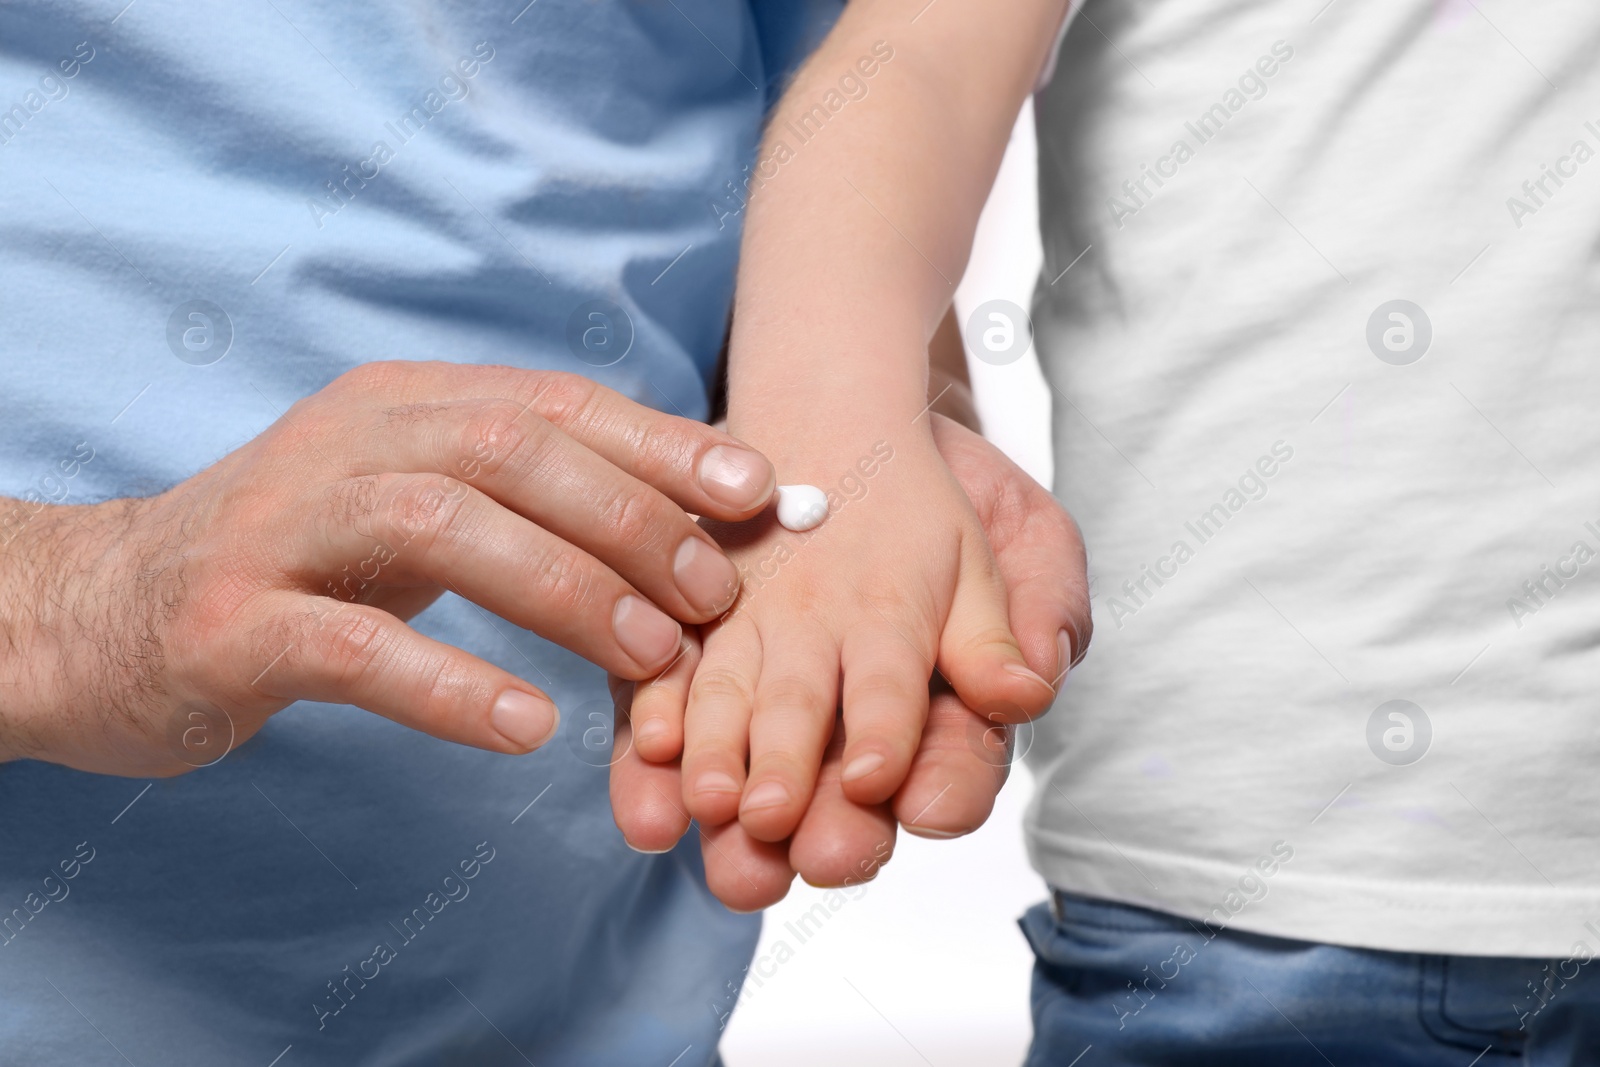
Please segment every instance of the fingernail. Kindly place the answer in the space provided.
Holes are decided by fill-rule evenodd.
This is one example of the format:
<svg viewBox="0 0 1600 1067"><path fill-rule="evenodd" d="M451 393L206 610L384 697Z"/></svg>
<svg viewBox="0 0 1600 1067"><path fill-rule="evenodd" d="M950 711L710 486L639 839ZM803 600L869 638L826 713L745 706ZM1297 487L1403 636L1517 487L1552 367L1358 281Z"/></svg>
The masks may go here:
<svg viewBox="0 0 1600 1067"><path fill-rule="evenodd" d="M723 772L717 771L708 771L698 776L695 785L696 794L717 793L735 793L739 792L740 787L733 777Z"/></svg>
<svg viewBox="0 0 1600 1067"><path fill-rule="evenodd" d="M679 624L638 596L630 594L619 598L615 607L613 623L615 637L624 651L642 667L661 666L678 651L681 634Z"/></svg>
<svg viewBox="0 0 1600 1067"><path fill-rule="evenodd" d="M559 723L559 714L555 704L520 690L505 690L497 699L491 710L491 724L503 736L519 747L529 750L539 747L553 736Z"/></svg>
<svg viewBox="0 0 1600 1067"><path fill-rule="evenodd" d="M763 504L772 494L775 484L775 473L766 458L751 450L718 444L709 450L700 462L699 479L704 492L720 503L741 510Z"/></svg>
<svg viewBox="0 0 1600 1067"><path fill-rule="evenodd" d="M966 835L969 831L946 831L908 825L904 827L906 832L918 837L941 840L955 839Z"/></svg>
<svg viewBox="0 0 1600 1067"><path fill-rule="evenodd" d="M1058 634L1058 659L1056 684L1059 685L1069 670L1073 661L1073 637L1069 630L1063 628Z"/></svg>
<svg viewBox="0 0 1600 1067"><path fill-rule="evenodd" d="M637 853L648 855L660 855L671 851L674 846L670 846L660 849L647 849L639 847L633 844L624 837L624 841L628 848Z"/></svg>
<svg viewBox="0 0 1600 1067"><path fill-rule="evenodd" d="M1005 664L1003 669L1014 676L1036 683L1053 695L1055 691L1048 681L1022 663L1012 662Z"/></svg>
<svg viewBox="0 0 1600 1067"><path fill-rule="evenodd" d="M789 792L781 783L770 781L756 786L745 798L740 810L750 811L769 808L783 805L789 801Z"/></svg>
<svg viewBox="0 0 1600 1067"><path fill-rule="evenodd" d="M650 719L638 725L635 730L635 740L641 746L664 738L668 731L667 724L657 719Z"/></svg>
<svg viewBox="0 0 1600 1067"><path fill-rule="evenodd" d="M849 782L868 776L883 766L886 761L882 753L870 752L857 757L845 766L841 776L842 781Z"/></svg>
<svg viewBox="0 0 1600 1067"><path fill-rule="evenodd" d="M674 557L673 572L677 588L687 601L698 610L714 615L722 613L732 602L738 590L738 571L732 562L718 550L699 537L690 536L681 544Z"/></svg>

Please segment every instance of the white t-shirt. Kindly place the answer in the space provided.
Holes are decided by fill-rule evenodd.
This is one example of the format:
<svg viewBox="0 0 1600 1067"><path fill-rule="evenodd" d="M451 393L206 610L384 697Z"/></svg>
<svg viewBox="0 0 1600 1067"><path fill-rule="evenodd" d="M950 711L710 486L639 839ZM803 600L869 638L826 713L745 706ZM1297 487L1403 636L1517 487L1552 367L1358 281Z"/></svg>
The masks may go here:
<svg viewBox="0 0 1600 1067"><path fill-rule="evenodd" d="M1392 950L1533 956L1600 954L1600 121L1600 6L1578 0L1523 5L1482 1L1181 3L1093 2L1072 24L1037 109L1045 267L1034 305L1036 345L1055 393L1057 492L1081 524L1089 547L1096 632L1090 654L1032 738L1028 759L1041 780L1027 826L1035 865L1053 885L1259 933Z"/></svg>

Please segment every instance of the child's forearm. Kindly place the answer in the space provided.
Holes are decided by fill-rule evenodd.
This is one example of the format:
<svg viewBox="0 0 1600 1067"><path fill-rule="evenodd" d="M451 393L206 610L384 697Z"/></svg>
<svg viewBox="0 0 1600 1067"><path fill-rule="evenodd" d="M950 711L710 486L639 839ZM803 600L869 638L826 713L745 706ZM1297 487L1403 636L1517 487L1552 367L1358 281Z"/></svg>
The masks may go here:
<svg viewBox="0 0 1600 1067"><path fill-rule="evenodd" d="M1064 0L985 4L964 0L857 0L799 75L775 113L758 158L744 246L730 363L730 425L767 451L781 471L832 447L856 448L855 436L892 424L907 425L927 403L928 345L964 269L978 217L1022 102L1032 88L1066 6Z"/></svg>
<svg viewBox="0 0 1600 1067"><path fill-rule="evenodd" d="M978 433L983 432L976 406L959 326L953 305L946 313L935 331L929 346L929 377L927 395L931 411L941 414Z"/></svg>

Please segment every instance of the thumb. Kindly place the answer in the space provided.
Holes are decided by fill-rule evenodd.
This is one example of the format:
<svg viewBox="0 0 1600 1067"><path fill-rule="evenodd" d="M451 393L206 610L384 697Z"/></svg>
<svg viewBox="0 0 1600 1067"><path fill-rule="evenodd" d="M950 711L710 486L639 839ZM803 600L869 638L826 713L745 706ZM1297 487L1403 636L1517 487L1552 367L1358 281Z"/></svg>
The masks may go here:
<svg viewBox="0 0 1600 1067"><path fill-rule="evenodd" d="M1083 542L1074 522L1058 507L1036 514L997 556L997 565L1009 593L1009 621L1028 663L1058 690L1069 670L1085 656L1093 629Z"/></svg>
<svg viewBox="0 0 1600 1067"><path fill-rule="evenodd" d="M1048 680L1029 666L1009 623L1007 585L986 538L979 531L966 530L962 538L959 575L951 609L940 639L937 666L963 703L978 714L994 722L1017 723L1031 720L1046 711L1056 695Z"/></svg>

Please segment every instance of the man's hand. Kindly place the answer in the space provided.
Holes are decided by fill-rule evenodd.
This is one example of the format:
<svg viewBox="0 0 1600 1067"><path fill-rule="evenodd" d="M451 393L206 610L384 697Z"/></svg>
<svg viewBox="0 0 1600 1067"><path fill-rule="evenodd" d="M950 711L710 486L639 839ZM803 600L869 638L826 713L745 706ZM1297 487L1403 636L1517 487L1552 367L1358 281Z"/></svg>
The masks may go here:
<svg viewBox="0 0 1600 1067"><path fill-rule="evenodd" d="M164 776L213 761L297 698L352 704L441 738L505 753L526 753L553 735L559 715L546 696L526 681L457 649L423 637L403 623L448 589L627 678L650 678L679 654L683 623L710 621L735 599L738 574L718 546L685 512L737 521L763 509L775 483L768 460L721 431L642 407L579 376L504 368L398 362L361 366L296 405L266 432L206 470L154 498L46 509L20 530L0 555L0 758L31 757L103 773Z"/></svg>
<svg viewBox="0 0 1600 1067"><path fill-rule="evenodd" d="M858 804L846 798L841 782L844 731L835 726L809 806L790 842L768 843L754 838L735 820L701 830L708 883L727 905L741 911L764 907L782 898L796 871L815 886L870 880L892 853L896 822L920 837L954 837L973 831L987 818L1010 765L1009 728L970 710L936 680L927 723L904 783L888 804ZM940 416L932 428L939 451L970 500L992 546L1005 588L1011 627L1030 667L1058 683L1086 651L1092 630L1083 544L1073 521L1049 494L982 437ZM654 763L641 756L634 732L648 722L664 737L678 731L700 647L692 638L684 656L659 678L637 685L613 678L618 713L611 790L615 818L627 841L637 850L658 851L672 847L689 825L678 762Z"/></svg>

